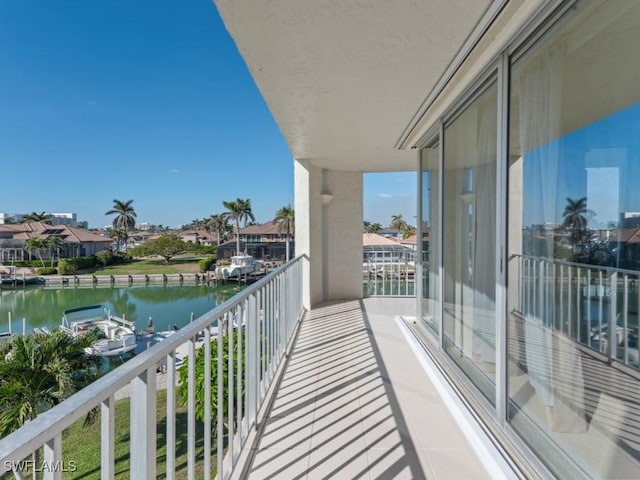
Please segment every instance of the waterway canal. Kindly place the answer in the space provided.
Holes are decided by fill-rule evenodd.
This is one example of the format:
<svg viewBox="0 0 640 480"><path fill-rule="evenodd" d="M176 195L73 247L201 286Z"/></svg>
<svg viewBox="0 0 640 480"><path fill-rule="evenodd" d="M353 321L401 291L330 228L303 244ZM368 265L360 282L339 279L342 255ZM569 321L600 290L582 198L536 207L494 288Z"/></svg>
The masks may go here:
<svg viewBox="0 0 640 480"><path fill-rule="evenodd" d="M127 286L53 287L31 286L0 290L0 332L9 330L9 318L11 318L11 331L15 333L22 332L24 322L27 333L35 327L45 326L52 330L60 325L62 313L65 309L96 304L102 304L108 307L114 314L135 322L139 330L146 328L150 317L152 318L156 331L169 330L175 325L179 328L189 322L191 312L197 318L240 291L242 287L231 283L215 287L205 285L175 285Z"/></svg>

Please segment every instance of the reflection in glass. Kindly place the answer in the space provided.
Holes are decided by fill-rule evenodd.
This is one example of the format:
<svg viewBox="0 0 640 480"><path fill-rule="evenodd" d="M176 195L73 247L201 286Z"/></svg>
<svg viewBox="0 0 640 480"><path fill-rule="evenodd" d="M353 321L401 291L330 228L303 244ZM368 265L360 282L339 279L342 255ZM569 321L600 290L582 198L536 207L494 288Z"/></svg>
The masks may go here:
<svg viewBox="0 0 640 480"><path fill-rule="evenodd" d="M583 2L512 64L510 94L508 225L508 419L516 431L560 477L572 476L572 467L561 451L592 478L640 478L640 405L638 323L640 271L640 134L640 64L635 60L640 42L640 3L620 0Z"/></svg>
<svg viewBox="0 0 640 480"><path fill-rule="evenodd" d="M443 241L446 246L443 250L444 284L443 325L446 351L489 399L495 402L495 273L496 163L497 121L497 89L494 81L449 124L444 127L444 181Z"/></svg>
<svg viewBox="0 0 640 480"><path fill-rule="evenodd" d="M439 162L439 143L421 150L422 190L421 194L422 204L422 245L423 257L422 261L423 267L423 318L426 324L436 335L439 330L439 290L440 248L439 199L440 195L439 190L440 175Z"/></svg>

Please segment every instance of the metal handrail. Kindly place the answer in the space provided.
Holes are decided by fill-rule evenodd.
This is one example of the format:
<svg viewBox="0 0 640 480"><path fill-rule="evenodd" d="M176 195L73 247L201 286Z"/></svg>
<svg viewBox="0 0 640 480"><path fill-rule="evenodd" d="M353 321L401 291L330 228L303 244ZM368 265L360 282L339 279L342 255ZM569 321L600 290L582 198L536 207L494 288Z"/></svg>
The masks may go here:
<svg viewBox="0 0 640 480"><path fill-rule="evenodd" d="M415 283L418 272L416 266L416 252L412 250L401 251L370 248L363 253L363 283L364 295L368 297L415 297Z"/></svg>
<svg viewBox="0 0 640 480"><path fill-rule="evenodd" d="M218 476L226 479L233 469L239 453L233 453L233 444L243 447L249 431L257 422L257 415L278 365L284 357L285 347L304 311L302 300L302 271L303 257L297 257L178 331L81 390L0 441L0 465L17 463L44 445L45 459L55 462L62 462L62 432L97 406L101 407L103 414L101 440L103 478L113 478L113 436L114 394L127 385L131 390L132 414L134 407L140 409L139 416L131 418L131 478L155 478L156 453L155 434L155 376L158 363L166 361L168 370L168 412L170 395L174 402L177 385L176 351L184 344L188 344L188 358L195 358L196 340L202 333L210 345L213 336L217 334L219 346L228 339L231 346L234 332L245 332L246 351L239 353L243 357L235 366L229 354L230 372L243 368L246 382L245 405L238 405L236 414L243 425L235 432L229 431L230 440L225 458L218 458ZM195 455L190 444L188 473L191 479L195 473ZM192 396L189 406L190 424L195 425L195 410ZM58 478L58 472L45 472L45 478ZM217 432L224 428L218 418ZM175 427L172 438L167 439L175 445ZM226 472L221 472L221 462L225 462ZM167 466L176 466L168 457ZM168 467L167 478L174 478ZM232 384L228 395L234 395ZM216 405L224 405L220 397ZM133 439L142 439L142 446ZM189 367L196 363L189 360Z"/></svg>
<svg viewBox="0 0 640 480"><path fill-rule="evenodd" d="M603 354L609 363L616 362L638 369L640 365L640 347L638 343L639 321L639 311L631 309L633 296L636 305L640 305L640 271L572 262L561 260L516 254L509 258L518 264L517 280L519 292L517 305L512 305L512 311L524 320L537 319L541 326L562 334L589 349Z"/></svg>

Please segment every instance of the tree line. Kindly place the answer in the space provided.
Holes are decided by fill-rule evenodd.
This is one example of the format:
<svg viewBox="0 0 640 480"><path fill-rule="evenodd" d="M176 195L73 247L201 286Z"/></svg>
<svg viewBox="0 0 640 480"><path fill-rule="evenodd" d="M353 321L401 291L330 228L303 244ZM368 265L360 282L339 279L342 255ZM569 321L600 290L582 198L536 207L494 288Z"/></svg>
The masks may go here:
<svg viewBox="0 0 640 480"><path fill-rule="evenodd" d="M408 224L401 214L396 214L391 216L391 221L387 228L399 231L404 239L416 234L417 228ZM363 233L378 233L384 229L380 223L373 223L366 220L363 223Z"/></svg>
<svg viewBox="0 0 640 480"><path fill-rule="evenodd" d="M250 199L237 198L236 200L221 202L226 211L210 215L208 218L192 220L186 227L196 230L203 230L216 235L218 247L223 242L235 236L237 254L241 253L239 233L241 223L244 229L251 223L255 222L255 216L253 212ZM133 200L125 201L114 199L112 208L104 215L113 215L111 236L116 242L118 251L121 245L125 244L125 253L128 249L127 245L131 233L135 229L137 214L133 206ZM286 234L287 258L289 261L289 242L294 233L295 217L294 209L289 204L278 209L274 216L273 221L279 224L279 231ZM164 236L170 237L175 235L168 234ZM166 238L163 243L168 244ZM177 245L174 239L173 245Z"/></svg>

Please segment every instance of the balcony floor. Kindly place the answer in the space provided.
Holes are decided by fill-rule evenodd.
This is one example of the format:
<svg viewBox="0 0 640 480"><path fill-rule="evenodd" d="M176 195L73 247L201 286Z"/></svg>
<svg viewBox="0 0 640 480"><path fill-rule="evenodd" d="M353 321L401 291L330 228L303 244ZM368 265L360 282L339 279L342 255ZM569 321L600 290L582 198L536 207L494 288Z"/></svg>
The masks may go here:
<svg viewBox="0 0 640 480"><path fill-rule="evenodd" d="M318 479L322 478L353 479L434 479L489 478L488 474L404 339L392 315L398 313L407 313L406 309L398 311L393 299L372 298L361 301L347 301L316 308L303 320L299 334L251 465L249 479Z"/></svg>

